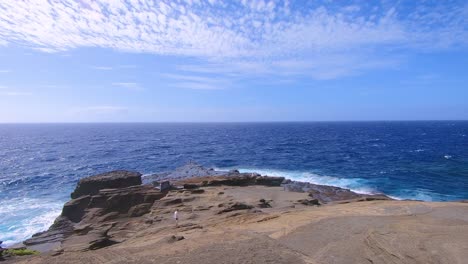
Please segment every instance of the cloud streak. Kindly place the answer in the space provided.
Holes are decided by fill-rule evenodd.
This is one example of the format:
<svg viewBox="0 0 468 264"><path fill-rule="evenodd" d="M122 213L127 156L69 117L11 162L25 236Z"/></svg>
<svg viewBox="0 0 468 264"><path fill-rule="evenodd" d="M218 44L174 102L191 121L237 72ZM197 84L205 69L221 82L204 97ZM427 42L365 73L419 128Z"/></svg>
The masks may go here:
<svg viewBox="0 0 468 264"><path fill-rule="evenodd" d="M95 70L108 71L113 70L113 67L107 66L91 66L90 68Z"/></svg>
<svg viewBox="0 0 468 264"><path fill-rule="evenodd" d="M132 90L141 90L141 88L138 83L132 82L116 82L111 85L121 87Z"/></svg>
<svg viewBox="0 0 468 264"><path fill-rule="evenodd" d="M112 115L121 113L126 112L129 110L127 107L116 106L108 105L101 105L99 106L92 106L76 108L71 109L71 113L74 114L78 114L80 115L85 114L106 115Z"/></svg>

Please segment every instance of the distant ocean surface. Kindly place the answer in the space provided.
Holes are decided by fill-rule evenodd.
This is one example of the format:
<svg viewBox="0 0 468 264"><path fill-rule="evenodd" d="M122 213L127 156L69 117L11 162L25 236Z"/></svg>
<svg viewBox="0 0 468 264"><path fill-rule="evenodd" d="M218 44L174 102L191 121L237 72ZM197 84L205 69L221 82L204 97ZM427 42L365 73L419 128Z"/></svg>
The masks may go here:
<svg viewBox="0 0 468 264"><path fill-rule="evenodd" d="M300 123L228 123L178 124L0 124L0 240L9 245L27 238L39 231L45 230L60 213L63 203L67 201L77 181L82 177L117 169L135 170L145 174L171 170L193 160L203 165L223 169L237 168L242 171L253 171L269 175L281 175L292 179L349 188L356 191L368 193L381 192L396 198L432 201L446 201L468 199L468 121L440 121L436 122L322 122Z"/></svg>

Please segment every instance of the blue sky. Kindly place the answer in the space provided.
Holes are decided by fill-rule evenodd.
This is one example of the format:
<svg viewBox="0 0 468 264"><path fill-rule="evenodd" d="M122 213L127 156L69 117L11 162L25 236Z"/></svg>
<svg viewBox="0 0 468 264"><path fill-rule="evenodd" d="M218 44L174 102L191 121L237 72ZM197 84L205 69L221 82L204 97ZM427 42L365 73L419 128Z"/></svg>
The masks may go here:
<svg viewBox="0 0 468 264"><path fill-rule="evenodd" d="M468 2L464 1L249 1L188 0L172 1L86 1L0 0L0 122L126 122L191 121L279 121L468 119Z"/></svg>

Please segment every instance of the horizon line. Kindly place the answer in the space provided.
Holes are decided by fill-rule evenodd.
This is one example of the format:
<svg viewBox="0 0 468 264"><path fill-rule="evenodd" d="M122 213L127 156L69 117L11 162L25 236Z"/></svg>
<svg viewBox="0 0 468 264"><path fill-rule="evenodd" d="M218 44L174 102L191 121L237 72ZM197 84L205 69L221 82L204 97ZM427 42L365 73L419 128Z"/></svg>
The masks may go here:
<svg viewBox="0 0 468 264"><path fill-rule="evenodd" d="M337 122L335 123L364 122L429 122L464 122L468 121L468 119L416 119L406 120L390 119L388 120L315 120L293 121L121 121L100 121L78 122L0 122L0 125L31 124L205 124L226 123L226 124L233 123L231 124L240 123L330 123Z"/></svg>

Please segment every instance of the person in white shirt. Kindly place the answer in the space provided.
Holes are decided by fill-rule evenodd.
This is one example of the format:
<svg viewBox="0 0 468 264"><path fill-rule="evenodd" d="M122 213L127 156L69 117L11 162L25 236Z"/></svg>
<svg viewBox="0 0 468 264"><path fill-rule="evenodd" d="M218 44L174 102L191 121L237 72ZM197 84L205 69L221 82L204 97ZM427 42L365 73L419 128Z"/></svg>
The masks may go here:
<svg viewBox="0 0 468 264"><path fill-rule="evenodd" d="M178 227L178 211L176 208L176 212L175 210L173 217L176 223L176 227Z"/></svg>

